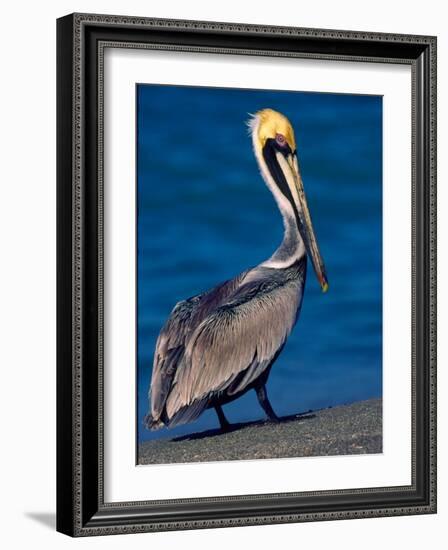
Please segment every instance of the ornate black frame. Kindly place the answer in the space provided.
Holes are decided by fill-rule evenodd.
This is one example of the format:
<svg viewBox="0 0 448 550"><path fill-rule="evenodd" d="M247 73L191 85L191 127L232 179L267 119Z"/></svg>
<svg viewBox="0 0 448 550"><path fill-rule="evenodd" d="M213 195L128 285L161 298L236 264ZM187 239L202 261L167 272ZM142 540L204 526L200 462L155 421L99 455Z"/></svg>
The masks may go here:
<svg viewBox="0 0 448 550"><path fill-rule="evenodd" d="M72 536L82 536L178 529L189 529L274 523L432 513L436 513L436 38L432 37L205 22L168 20L85 14L73 14L57 20L57 138L58 324L57 419L57 530ZM139 502L105 503L103 497L102 460L102 342L103 258L102 100L103 50L109 46L207 52L408 64L412 66L413 130L412 159L412 371L413 375L412 404L413 417L412 482L411 486L304 493L291 493Z"/></svg>

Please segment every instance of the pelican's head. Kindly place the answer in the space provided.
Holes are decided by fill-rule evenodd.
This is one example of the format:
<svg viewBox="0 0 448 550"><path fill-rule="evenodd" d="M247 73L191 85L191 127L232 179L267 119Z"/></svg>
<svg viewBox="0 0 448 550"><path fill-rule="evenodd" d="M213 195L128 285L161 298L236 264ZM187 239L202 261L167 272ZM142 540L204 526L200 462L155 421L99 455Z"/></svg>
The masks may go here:
<svg viewBox="0 0 448 550"><path fill-rule="evenodd" d="M255 114L249 122L255 154L263 176L277 200L284 215L290 215L294 217L306 250L312 261L316 275L324 293L328 288L328 284L324 264L320 254L311 220L297 158L297 152L294 131L290 122L284 115L271 109L263 109Z"/></svg>

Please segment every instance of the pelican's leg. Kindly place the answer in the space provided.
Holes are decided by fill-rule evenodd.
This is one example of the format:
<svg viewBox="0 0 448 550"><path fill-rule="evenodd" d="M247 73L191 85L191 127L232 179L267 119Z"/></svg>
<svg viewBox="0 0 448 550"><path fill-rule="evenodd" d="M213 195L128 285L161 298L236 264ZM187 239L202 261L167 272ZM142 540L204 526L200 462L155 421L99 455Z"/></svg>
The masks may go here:
<svg viewBox="0 0 448 550"><path fill-rule="evenodd" d="M279 420L270 403L267 395L266 386L263 384L255 388L258 399L261 406L270 420L273 421L278 422Z"/></svg>
<svg viewBox="0 0 448 550"><path fill-rule="evenodd" d="M226 418L223 411L221 406L217 404L214 407L216 411L220 423L221 429L221 430L225 431L229 429L230 428L230 424Z"/></svg>

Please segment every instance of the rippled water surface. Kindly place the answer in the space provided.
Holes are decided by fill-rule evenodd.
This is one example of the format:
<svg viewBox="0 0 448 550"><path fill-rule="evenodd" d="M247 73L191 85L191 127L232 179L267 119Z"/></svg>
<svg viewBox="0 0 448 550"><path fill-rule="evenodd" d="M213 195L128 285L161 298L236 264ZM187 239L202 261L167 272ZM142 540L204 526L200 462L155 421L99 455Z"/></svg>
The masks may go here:
<svg viewBox="0 0 448 550"><path fill-rule="evenodd" d="M301 315L293 333L271 372L267 387L272 405L280 416L380 396L382 389L382 99L376 96L180 87L173 86L139 85L137 123L138 151L137 166L138 188L137 266L138 370L138 440L165 438L219 426L214 411L206 411L194 424L151 433L142 427L142 419L148 408L147 396L155 342L160 329L176 302L206 290L269 257L282 239L282 221L274 201L259 174L245 123L249 114L266 107L283 112L294 125L303 179L315 230L329 278L329 292L322 295L310 264ZM229 421L243 421L261 418L263 414L253 391L224 407Z"/></svg>

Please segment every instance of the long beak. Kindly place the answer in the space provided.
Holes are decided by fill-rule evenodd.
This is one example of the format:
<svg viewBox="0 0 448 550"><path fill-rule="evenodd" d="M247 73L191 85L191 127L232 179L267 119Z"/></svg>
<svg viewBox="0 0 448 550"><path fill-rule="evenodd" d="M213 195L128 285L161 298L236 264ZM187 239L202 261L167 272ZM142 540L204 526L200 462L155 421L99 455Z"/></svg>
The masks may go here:
<svg viewBox="0 0 448 550"><path fill-rule="evenodd" d="M290 189L294 204L293 205L297 220L298 228L304 242L306 250L312 261L316 275L323 292L328 291L328 281L324 264L319 249L313 227L304 189L303 183L298 165L297 156L291 153L286 157L281 153L277 152L277 159Z"/></svg>

